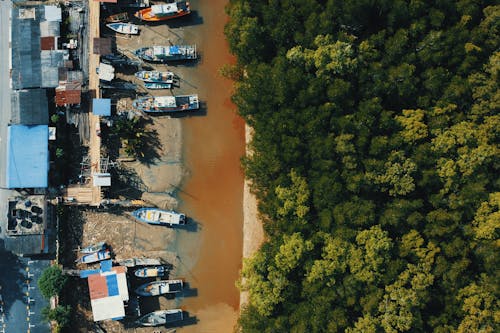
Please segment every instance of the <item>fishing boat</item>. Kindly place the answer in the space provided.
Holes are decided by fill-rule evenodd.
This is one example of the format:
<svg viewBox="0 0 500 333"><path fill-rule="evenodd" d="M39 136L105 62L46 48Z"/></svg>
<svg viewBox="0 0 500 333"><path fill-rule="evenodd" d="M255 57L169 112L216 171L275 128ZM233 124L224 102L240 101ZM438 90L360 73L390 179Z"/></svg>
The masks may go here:
<svg viewBox="0 0 500 333"><path fill-rule="evenodd" d="M138 324L144 326L157 326L184 320L183 319L183 313L181 309L172 309L168 310L161 310L152 312L141 317L135 322Z"/></svg>
<svg viewBox="0 0 500 333"><path fill-rule="evenodd" d="M175 74L171 72L151 71L139 71L134 74L138 79L139 79L145 82L156 83L168 83L172 84L174 82Z"/></svg>
<svg viewBox="0 0 500 333"><path fill-rule="evenodd" d="M161 261L159 259L153 258L130 258L128 259L118 260L118 264L122 266L130 267L143 266L157 266L161 265Z"/></svg>
<svg viewBox="0 0 500 333"><path fill-rule="evenodd" d="M152 22L162 21L176 18L181 17L187 15L191 12L189 2L185 1L176 1L176 2L164 4L152 5L151 7L140 10L133 15L141 20Z"/></svg>
<svg viewBox="0 0 500 333"><path fill-rule="evenodd" d="M199 109L198 95L195 94L191 95L169 96L148 96L137 99L133 101L132 106L141 111L153 113L172 112L176 112L194 110Z"/></svg>
<svg viewBox="0 0 500 333"><path fill-rule="evenodd" d="M164 266L157 266L153 267L146 267L135 270L134 275L137 277L141 278L160 277L166 275L167 271Z"/></svg>
<svg viewBox="0 0 500 333"><path fill-rule="evenodd" d="M118 33L124 34L135 35L139 33L139 27L136 25L129 23L119 22L115 22L117 23L112 23L106 24L107 27L114 31Z"/></svg>
<svg viewBox="0 0 500 333"><path fill-rule="evenodd" d="M82 257L75 262L83 263L87 263L88 264L98 262L103 260L110 259L111 257L110 251L107 249L103 250L100 250L96 252L89 254L87 254Z"/></svg>
<svg viewBox="0 0 500 333"><path fill-rule="evenodd" d="M163 210L156 208L140 208L140 209L133 211L132 214L135 218L142 222L158 225L179 225L186 224L186 218L185 214L174 212L176 211L169 211Z"/></svg>
<svg viewBox="0 0 500 333"><path fill-rule="evenodd" d="M140 58L147 61L154 62L165 62L170 61L189 60L193 60L197 58L196 45L173 45L169 46L155 46L140 48L135 51L135 54Z"/></svg>
<svg viewBox="0 0 500 333"><path fill-rule="evenodd" d="M124 13L119 13L112 15L111 15L104 20L108 23L114 23L119 22L128 21L129 17L128 13L126 12L122 12Z"/></svg>
<svg viewBox="0 0 500 333"><path fill-rule="evenodd" d="M169 293L177 293L182 291L183 285L183 281L179 279L177 280L167 280L155 281L144 284L138 287L135 291L136 294L142 296L157 296Z"/></svg>
<svg viewBox="0 0 500 333"><path fill-rule="evenodd" d="M147 82L143 85L148 89L170 89L172 88L172 84L168 83L150 82Z"/></svg>
<svg viewBox="0 0 500 333"><path fill-rule="evenodd" d="M80 252L84 254L91 254L97 252L101 250L105 250L106 248L106 243L104 242L98 242L98 243L88 246L84 248L80 249Z"/></svg>

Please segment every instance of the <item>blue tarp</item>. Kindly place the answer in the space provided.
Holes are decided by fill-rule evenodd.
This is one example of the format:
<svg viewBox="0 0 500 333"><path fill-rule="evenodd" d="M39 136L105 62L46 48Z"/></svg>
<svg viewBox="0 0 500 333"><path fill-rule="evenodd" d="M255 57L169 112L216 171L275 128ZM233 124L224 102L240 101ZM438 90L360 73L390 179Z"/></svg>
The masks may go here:
<svg viewBox="0 0 500 333"><path fill-rule="evenodd" d="M119 291L117 278L116 274L112 275L107 275L106 277L106 281L108 292L108 296L115 296L119 295Z"/></svg>
<svg viewBox="0 0 500 333"><path fill-rule="evenodd" d="M28 126L26 125L12 125L8 127L8 137L6 182L7 188L43 188L48 186L49 155L48 150L48 125L42 125Z"/></svg>
<svg viewBox="0 0 500 333"><path fill-rule="evenodd" d="M106 272L111 271L112 265L112 260L103 260L105 261L101 261L100 265L101 269L102 272Z"/></svg>
<svg viewBox="0 0 500 333"><path fill-rule="evenodd" d="M179 48L180 47L173 45L175 46L170 46L170 48L169 53L172 54L178 54L180 53Z"/></svg>
<svg viewBox="0 0 500 333"><path fill-rule="evenodd" d="M105 116L111 116L111 100L109 99L101 99L95 98L97 99L93 99L92 111L94 115Z"/></svg>

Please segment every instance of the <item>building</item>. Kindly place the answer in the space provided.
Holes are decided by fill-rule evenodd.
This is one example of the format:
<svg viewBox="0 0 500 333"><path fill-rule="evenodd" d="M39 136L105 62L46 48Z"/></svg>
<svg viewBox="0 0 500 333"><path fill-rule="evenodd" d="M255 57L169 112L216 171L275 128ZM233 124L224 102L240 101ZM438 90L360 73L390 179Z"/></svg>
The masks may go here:
<svg viewBox="0 0 500 333"><path fill-rule="evenodd" d="M125 318L125 304L129 299L126 273L128 269L124 266L118 266L112 267L112 260L106 260L101 262L99 270L85 270L80 272L80 278L88 278L88 283L93 317L94 321L113 320L119 320Z"/></svg>

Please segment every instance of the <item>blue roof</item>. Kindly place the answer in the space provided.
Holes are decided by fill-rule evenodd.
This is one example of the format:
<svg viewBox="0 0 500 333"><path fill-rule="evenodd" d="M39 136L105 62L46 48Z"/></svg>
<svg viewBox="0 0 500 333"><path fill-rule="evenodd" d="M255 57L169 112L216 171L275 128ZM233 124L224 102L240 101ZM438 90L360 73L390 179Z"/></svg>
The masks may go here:
<svg viewBox="0 0 500 333"><path fill-rule="evenodd" d="M95 98L97 99L93 99L92 110L92 111L94 115L105 116L110 116L111 114L111 100L109 99L105 99Z"/></svg>
<svg viewBox="0 0 500 333"><path fill-rule="evenodd" d="M48 187L48 182L49 159L48 146L48 125L42 125L29 126L25 125L12 125L8 127L8 137L6 182L7 188L31 188Z"/></svg>
<svg viewBox="0 0 500 333"><path fill-rule="evenodd" d="M117 278L116 274L112 275L107 275L106 277L106 281L108 292L108 296L115 296L119 295L119 291Z"/></svg>

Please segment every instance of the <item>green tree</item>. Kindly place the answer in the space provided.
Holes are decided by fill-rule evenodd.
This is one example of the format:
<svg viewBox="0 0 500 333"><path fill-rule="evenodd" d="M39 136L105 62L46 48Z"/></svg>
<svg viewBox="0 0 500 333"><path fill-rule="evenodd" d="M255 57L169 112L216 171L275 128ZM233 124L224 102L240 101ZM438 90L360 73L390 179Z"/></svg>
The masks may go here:
<svg viewBox="0 0 500 333"><path fill-rule="evenodd" d="M59 295L65 284L67 280L67 277L63 275L61 268L58 266L50 266L43 271L38 281L38 285L43 296L48 299L53 296Z"/></svg>

